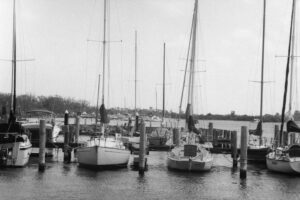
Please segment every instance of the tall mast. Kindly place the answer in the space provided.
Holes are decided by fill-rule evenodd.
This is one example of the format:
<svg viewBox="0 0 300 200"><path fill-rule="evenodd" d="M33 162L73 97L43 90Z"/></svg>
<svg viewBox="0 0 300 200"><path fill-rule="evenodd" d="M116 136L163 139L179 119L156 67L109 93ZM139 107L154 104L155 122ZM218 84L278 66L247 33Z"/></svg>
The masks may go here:
<svg viewBox="0 0 300 200"><path fill-rule="evenodd" d="M100 82L101 76L99 73L98 80L98 86L97 95L96 110L95 126L95 130L96 132L98 117L99 104L99 100L100 86Z"/></svg>
<svg viewBox="0 0 300 200"><path fill-rule="evenodd" d="M260 122L263 122L263 100L264 78L264 57L265 41L265 23L266 13L265 15L266 9L266 0L264 0L263 5L263 23L262 40L262 51L261 68L261 90L260 97L261 95L260 102Z"/></svg>
<svg viewBox="0 0 300 200"><path fill-rule="evenodd" d="M290 57L291 61L290 65L291 69L290 78L290 92L289 103L288 112L291 116L292 112L292 101L293 79L294 65L294 61L295 45L295 17L294 18L292 26L292 31L291 42L292 44L291 49L291 53ZM294 11L294 16L297 16L296 15L296 8ZM295 2L295 8L297 7L296 3L298 2L296 0Z"/></svg>
<svg viewBox="0 0 300 200"><path fill-rule="evenodd" d="M14 115L15 115L16 111L16 19L15 4L15 0L13 2L13 34L12 51L12 86L11 103L11 109Z"/></svg>
<svg viewBox="0 0 300 200"><path fill-rule="evenodd" d="M194 22L194 18L195 16L193 12L193 15L191 29L189 40L187 55L186 57L187 57L185 65L184 76L182 88L180 102L179 107L179 111L178 120L179 120L181 112L182 104L183 100L183 96L184 92L186 79L187 71L188 67L189 59L188 60L190 53L190 47L192 38Z"/></svg>
<svg viewBox="0 0 300 200"><path fill-rule="evenodd" d="M104 0L104 22L103 29L104 27L103 40L103 71L102 86L102 104L104 104L104 100L105 88L105 63L106 47L106 0Z"/></svg>
<svg viewBox="0 0 300 200"><path fill-rule="evenodd" d="M108 1L107 4L107 29L106 27L107 33L107 41L108 41L106 45L107 47L107 69L108 67L107 72L107 101L106 106L109 107L110 97L110 1Z"/></svg>
<svg viewBox="0 0 300 200"><path fill-rule="evenodd" d="M287 61L286 70L285 83L284 88L283 103L281 117L280 137L280 145L282 142L283 130L285 114L286 98L287 94L288 82L289 70L291 53L292 33L295 15L294 16L295 6L295 0L293 0L292 8L291 19L290 28L289 41Z"/></svg>
<svg viewBox="0 0 300 200"><path fill-rule="evenodd" d="M137 103L137 31L135 31L135 116L137 113L137 105L136 107Z"/></svg>
<svg viewBox="0 0 300 200"><path fill-rule="evenodd" d="M157 111L157 87L155 87L156 100L156 113Z"/></svg>
<svg viewBox="0 0 300 200"><path fill-rule="evenodd" d="M164 42L163 51L163 108L162 117L162 121L164 121L165 115L165 46L166 46Z"/></svg>
<svg viewBox="0 0 300 200"><path fill-rule="evenodd" d="M193 99L194 87L195 67L195 60L196 42L197 24L197 18L198 4L198 0L195 0L194 18L193 29L192 42L191 53L190 68L189 85L188 100L188 104L190 104L190 115L194 114L193 113L193 105L194 97Z"/></svg>

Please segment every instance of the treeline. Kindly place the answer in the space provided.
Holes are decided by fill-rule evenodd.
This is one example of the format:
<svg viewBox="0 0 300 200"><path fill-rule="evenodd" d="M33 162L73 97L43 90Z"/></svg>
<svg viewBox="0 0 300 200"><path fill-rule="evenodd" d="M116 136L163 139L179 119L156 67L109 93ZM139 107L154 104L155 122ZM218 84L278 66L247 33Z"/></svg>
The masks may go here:
<svg viewBox="0 0 300 200"><path fill-rule="evenodd" d="M17 102L16 109L18 114L25 112L29 110L40 109L45 109L51 111L55 113L59 116L64 114L65 110L68 110L70 114L71 113L76 113L82 111L84 108L86 112L90 112L94 109L95 111L95 108L91 107L87 101L80 100L76 100L72 98L64 98L60 96L56 95L57 96L47 96L49 97L44 96L22 95L19 96L17 96ZM6 106L7 110L9 110L11 100L11 96L10 94L6 94L0 93L0 103L1 107Z"/></svg>
<svg viewBox="0 0 300 200"><path fill-rule="evenodd" d="M17 96L17 112L20 113L30 110L37 109L44 109L55 112L58 116L62 116L67 109L71 115L84 112L92 116L95 112L95 106L91 106L90 103L84 100L78 100L71 98L65 98L57 95L55 96L43 96L25 95ZM209 113L204 115L204 114L194 116L195 119L202 120L223 120L246 121L252 121L259 118L258 116L238 115L233 111L231 113L226 115L214 114ZM143 116L162 116L162 110L148 109L138 109L139 114ZM109 108L108 113L112 115L120 113L125 114L134 115L135 113L134 109L114 108ZM0 93L0 103L1 107L6 106L7 110L9 110L11 97L10 94ZM274 115L266 114L263 117L264 122L281 122L281 116L278 112ZM165 111L165 117L172 118L178 118L178 113L170 111ZM300 120L300 111L295 111L294 116L296 121ZM185 113L181 113L180 116L181 120L185 118Z"/></svg>

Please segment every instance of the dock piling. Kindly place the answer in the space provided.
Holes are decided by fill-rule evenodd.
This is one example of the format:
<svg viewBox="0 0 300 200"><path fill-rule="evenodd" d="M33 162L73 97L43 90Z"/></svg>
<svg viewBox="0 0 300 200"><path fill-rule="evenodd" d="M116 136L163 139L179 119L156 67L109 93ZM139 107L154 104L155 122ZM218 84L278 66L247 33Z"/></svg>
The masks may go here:
<svg viewBox="0 0 300 200"><path fill-rule="evenodd" d="M173 143L175 146L179 146L180 142L179 135L179 129L178 128L174 128L173 131Z"/></svg>
<svg viewBox="0 0 300 200"><path fill-rule="evenodd" d="M146 146L146 136L145 125L144 121L142 121L141 126L140 138L139 151L139 174L142 175L144 174L145 168L145 162Z"/></svg>
<svg viewBox="0 0 300 200"><path fill-rule="evenodd" d="M217 132L214 132L213 129L213 123L210 122L208 126L208 135L212 137L213 139L213 146L216 146L217 140Z"/></svg>
<svg viewBox="0 0 300 200"><path fill-rule="evenodd" d="M45 169L45 154L46 138L46 124L44 119L42 119L40 120L39 135L39 171L44 171Z"/></svg>
<svg viewBox="0 0 300 200"><path fill-rule="evenodd" d="M274 138L275 146L277 147L279 144L279 125L275 125L274 132Z"/></svg>
<svg viewBox="0 0 300 200"><path fill-rule="evenodd" d="M233 167L236 168L237 166L237 156L238 158L237 151L237 133L236 131L232 131L231 134L231 147L232 155L233 163Z"/></svg>
<svg viewBox="0 0 300 200"><path fill-rule="evenodd" d="M64 162L66 163L70 163L71 161L71 150L69 146L70 139L69 122L69 115L67 110L66 110L64 118Z"/></svg>
<svg viewBox="0 0 300 200"><path fill-rule="evenodd" d="M79 134L80 130L80 118L77 114L76 119L76 126L75 139L75 143L78 143Z"/></svg>
<svg viewBox="0 0 300 200"><path fill-rule="evenodd" d="M241 129L241 138L240 155L240 177L241 179L245 179L247 176L247 157L248 139L247 128L246 126L242 126Z"/></svg>

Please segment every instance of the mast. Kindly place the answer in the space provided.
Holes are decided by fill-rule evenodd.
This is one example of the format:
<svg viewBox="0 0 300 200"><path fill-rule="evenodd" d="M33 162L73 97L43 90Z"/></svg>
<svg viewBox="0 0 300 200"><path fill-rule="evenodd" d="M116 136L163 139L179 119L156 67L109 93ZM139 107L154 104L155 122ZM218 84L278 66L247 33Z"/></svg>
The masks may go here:
<svg viewBox="0 0 300 200"><path fill-rule="evenodd" d="M291 38L292 42L291 51L291 61L290 65L291 69L289 70L291 70L290 77L290 92L289 103L288 112L291 116L292 114L292 102L293 80L294 65L294 61L295 45L295 17L294 18L292 26L292 34ZM296 8L294 11L294 16L297 16L296 15ZM295 9L297 5L296 6L297 1L295 1Z"/></svg>
<svg viewBox="0 0 300 200"><path fill-rule="evenodd" d="M189 60L190 48L192 37L194 22L195 15L193 14L191 29L190 34L188 48L187 54L186 58L187 57L185 65L184 78L182 88L180 101L179 110L178 116L178 120L179 122L181 111L183 99L183 96L184 92L186 79L187 71ZM195 13L195 10L194 11Z"/></svg>
<svg viewBox="0 0 300 200"><path fill-rule="evenodd" d="M97 97L96 110L95 125L95 130L96 132L98 117L99 103L99 99L100 87L100 83L101 75L99 74L98 78L98 82Z"/></svg>
<svg viewBox="0 0 300 200"><path fill-rule="evenodd" d="M165 115L165 46L166 46L164 42L163 49L163 107L162 118L162 122L164 121Z"/></svg>
<svg viewBox="0 0 300 200"><path fill-rule="evenodd" d="M194 20L193 26L192 45L191 50L190 69L189 81L188 100L188 104L190 107L190 111L189 115L193 115L193 105L194 97L193 99L194 90L194 86L195 68L195 61L196 43L197 24L197 18L198 4L198 0L195 0Z"/></svg>
<svg viewBox="0 0 300 200"><path fill-rule="evenodd" d="M104 27L103 40L103 70L102 87L102 104L104 104L104 100L105 88L105 63L106 59L105 61L106 49L106 1L108 0L104 0L104 22L103 29Z"/></svg>
<svg viewBox="0 0 300 200"><path fill-rule="evenodd" d="M137 114L137 105L136 107L137 103L137 31L135 31L135 117Z"/></svg>
<svg viewBox="0 0 300 200"><path fill-rule="evenodd" d="M16 19L15 4L15 0L13 2L13 33L12 50L12 86L11 103L11 110L13 115L15 116L16 110Z"/></svg>
<svg viewBox="0 0 300 200"><path fill-rule="evenodd" d="M261 69L261 82L260 101L260 121L262 124L263 120L263 100L264 78L264 57L265 41L265 23L266 13L265 15L266 9L266 0L264 0L263 5L263 23L262 40L262 52Z"/></svg>
<svg viewBox="0 0 300 200"><path fill-rule="evenodd" d="M157 111L157 87L155 87L156 100L156 113Z"/></svg>
<svg viewBox="0 0 300 200"><path fill-rule="evenodd" d="M287 61L286 70L285 83L284 88L283 103L281 117L280 137L280 141L279 144L283 143L282 142L283 130L285 114L286 98L287 94L288 82L289 70L291 53L292 39L292 33L295 15L294 13L295 9L295 0L293 0L292 8L291 19L290 28L289 41L288 52Z"/></svg>

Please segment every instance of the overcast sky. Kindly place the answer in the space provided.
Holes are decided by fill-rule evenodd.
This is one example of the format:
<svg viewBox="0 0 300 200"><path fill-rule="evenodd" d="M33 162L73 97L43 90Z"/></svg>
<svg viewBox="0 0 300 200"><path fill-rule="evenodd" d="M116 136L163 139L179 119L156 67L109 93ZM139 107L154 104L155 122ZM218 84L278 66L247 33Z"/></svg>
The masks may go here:
<svg viewBox="0 0 300 200"><path fill-rule="evenodd" d="M17 53L18 59L35 58L34 62L18 62L18 75L17 84L18 94L51 95L58 95L87 100L92 104L96 103L97 80L98 74L102 72L102 44L95 42L87 42L87 39L102 41L103 37L103 0L17 0ZM138 106L143 108L156 107L156 90L158 94L158 107L162 108L162 85L163 42L166 42L166 106L168 110L178 111L188 40L192 19L194 0L110 0L109 19L110 29L109 33L110 47L110 94L105 94L107 107L134 107L134 30L138 31ZM263 0L199 0L199 9L197 57L197 71L205 71L196 74L195 95L195 113L215 113L226 114L233 110L238 114L259 114L259 84L252 82L260 80ZM276 55L287 56L288 36L292 0L267 0L266 21L265 80L272 82L265 85L264 102L264 112L273 114L281 111L282 102L284 73L286 65L286 57L275 58ZM0 59L11 59L12 43L12 0L0 0ZM0 62L0 92L10 92L11 70L11 62Z"/></svg>

